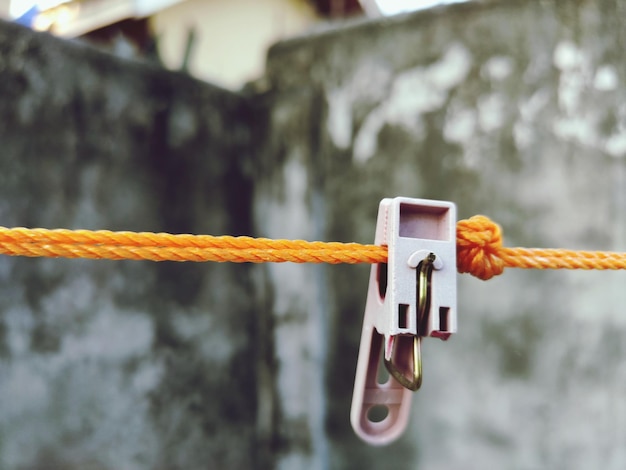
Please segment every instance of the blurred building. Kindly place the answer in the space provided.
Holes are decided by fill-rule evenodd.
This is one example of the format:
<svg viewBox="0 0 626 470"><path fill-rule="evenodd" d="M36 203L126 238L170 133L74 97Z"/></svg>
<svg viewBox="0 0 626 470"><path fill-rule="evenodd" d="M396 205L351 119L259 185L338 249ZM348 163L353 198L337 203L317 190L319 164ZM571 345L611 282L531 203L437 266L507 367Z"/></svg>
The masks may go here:
<svg viewBox="0 0 626 470"><path fill-rule="evenodd" d="M362 15L366 12L370 16L393 14L443 3L450 3L466 0L0 0L0 17L11 19L31 28L69 38L81 38L121 56L146 58L159 61L168 69L185 71L198 78L209 81L227 88L236 89L263 76L266 52L269 46L282 39L307 33L329 22Z"/></svg>
<svg viewBox="0 0 626 470"><path fill-rule="evenodd" d="M0 15L36 29L69 38L79 37L122 56L140 56L161 61L169 69L186 71L196 77L235 90L247 83L263 76L266 51L270 45L284 38L303 34L325 22L363 14L359 0L76 0L49 0L45 1L19 0L0 0Z"/></svg>

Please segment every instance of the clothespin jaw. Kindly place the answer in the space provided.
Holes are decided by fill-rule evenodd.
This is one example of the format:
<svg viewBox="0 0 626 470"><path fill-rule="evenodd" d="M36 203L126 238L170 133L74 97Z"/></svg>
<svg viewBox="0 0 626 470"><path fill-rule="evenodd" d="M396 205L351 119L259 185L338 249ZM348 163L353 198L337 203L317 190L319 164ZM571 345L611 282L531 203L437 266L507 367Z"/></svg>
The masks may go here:
<svg viewBox="0 0 626 470"><path fill-rule="evenodd" d="M388 246L388 263L372 265L366 304L351 411L351 423L357 435L370 444L383 445L395 440L405 429L408 421L412 392L420 387L422 378L421 363L421 338L431 336L446 340L457 329L456 306L456 208L452 202L399 198L385 199L380 203L374 244ZM381 357L391 376L382 384L379 375Z"/></svg>

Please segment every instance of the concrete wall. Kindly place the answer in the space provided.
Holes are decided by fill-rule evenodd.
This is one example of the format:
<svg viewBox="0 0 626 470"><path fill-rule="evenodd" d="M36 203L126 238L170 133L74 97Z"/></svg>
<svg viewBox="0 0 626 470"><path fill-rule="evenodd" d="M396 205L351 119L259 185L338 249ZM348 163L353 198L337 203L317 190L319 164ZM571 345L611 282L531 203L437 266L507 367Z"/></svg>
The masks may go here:
<svg viewBox="0 0 626 470"><path fill-rule="evenodd" d="M268 64L268 125L262 161L265 171L255 185L254 213L263 234L372 242L378 200L387 196L402 195L456 201L461 218L484 212L502 224L508 245L620 250L626 247L625 127L623 103L626 74L622 53L624 2L515 2L463 5L360 25L316 37L279 44L271 51ZM413 420L403 440L385 449L370 449L358 441L349 430L348 412L368 274L367 267L267 266L277 281L276 303L291 305L288 318L275 329L275 341L296 343L289 354L278 352L279 381L284 370L284 393L302 398L287 417L318 416L322 407L313 399L316 389L300 390L316 370L327 381L325 429L310 424L320 443L313 455L331 468L555 468L622 468L626 462L623 444L626 434L625 370L624 272L509 272L487 283L459 276L459 333L446 343L433 340L424 341L424 386L415 396Z"/></svg>
<svg viewBox="0 0 626 470"><path fill-rule="evenodd" d="M258 459L255 432L256 308L249 294L251 282L247 265L105 262L8 258L0 259L2 282L0 288L0 469L39 469L248 468ZM250 185L242 174L248 131L244 124L248 106L241 98L201 82L146 65L121 61L91 49L3 23L0 28L0 141L2 145L0 164L0 218L4 225L167 231L177 233L249 233Z"/></svg>
<svg viewBox="0 0 626 470"><path fill-rule="evenodd" d="M238 95L148 66L126 62L3 23L0 32L1 224L169 231L372 242L378 201L384 197L400 195L456 201L461 218L483 212L503 224L507 245L626 250L626 133L623 1L524 1L461 5L354 26L276 45L269 53L264 89ZM352 434L348 418L369 266L308 265L194 265L3 258L0 303L0 468L382 468L593 468L622 469L626 463L625 346L623 273L509 271L488 283L459 275L460 333L446 342L424 341L424 385L416 395L409 430L400 441L384 449L367 447Z"/></svg>

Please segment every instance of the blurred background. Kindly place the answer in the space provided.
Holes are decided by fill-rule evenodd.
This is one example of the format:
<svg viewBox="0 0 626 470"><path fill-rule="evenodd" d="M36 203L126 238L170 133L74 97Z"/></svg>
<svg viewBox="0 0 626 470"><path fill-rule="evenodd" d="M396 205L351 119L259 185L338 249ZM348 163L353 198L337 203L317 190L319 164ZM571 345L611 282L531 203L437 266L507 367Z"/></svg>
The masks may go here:
<svg viewBox="0 0 626 470"><path fill-rule="evenodd" d="M426 8L439 4L455 2L448 0L248 0L52 0L43 1L25 0L0 0L0 17L18 22L39 31L48 31L63 38L80 38L125 57L146 57L159 60L170 70L183 70L198 78L232 89L239 89L246 83L263 77L267 48L277 41L328 27L342 21L367 16L376 17Z"/></svg>
<svg viewBox="0 0 626 470"><path fill-rule="evenodd" d="M0 1L0 225L125 230L372 242L379 200L400 195L456 202L460 219L483 213L502 224L506 245L625 251L626 247L626 26L624 0L491 0L458 2L355 0L99 0L34 2ZM548 272L511 270L487 282L458 275L459 332L446 342L430 339L423 341L424 384L415 396L408 430L398 441L383 449L366 446L349 426L349 412L370 266L361 265L161 263L0 257L0 470L257 468L304 469L619 469L626 468L626 293L624 272Z"/></svg>

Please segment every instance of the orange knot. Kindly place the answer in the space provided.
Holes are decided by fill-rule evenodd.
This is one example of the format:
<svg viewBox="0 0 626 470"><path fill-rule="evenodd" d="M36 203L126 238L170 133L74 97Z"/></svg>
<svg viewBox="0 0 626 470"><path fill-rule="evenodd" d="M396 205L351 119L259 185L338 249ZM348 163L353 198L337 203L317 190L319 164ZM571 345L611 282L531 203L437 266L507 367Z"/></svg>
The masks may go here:
<svg viewBox="0 0 626 470"><path fill-rule="evenodd" d="M504 269L504 264L498 253L502 247L501 227L485 216L478 215L466 220L459 221L457 225L457 265L459 273L468 273L483 280L487 280L502 273Z"/></svg>

